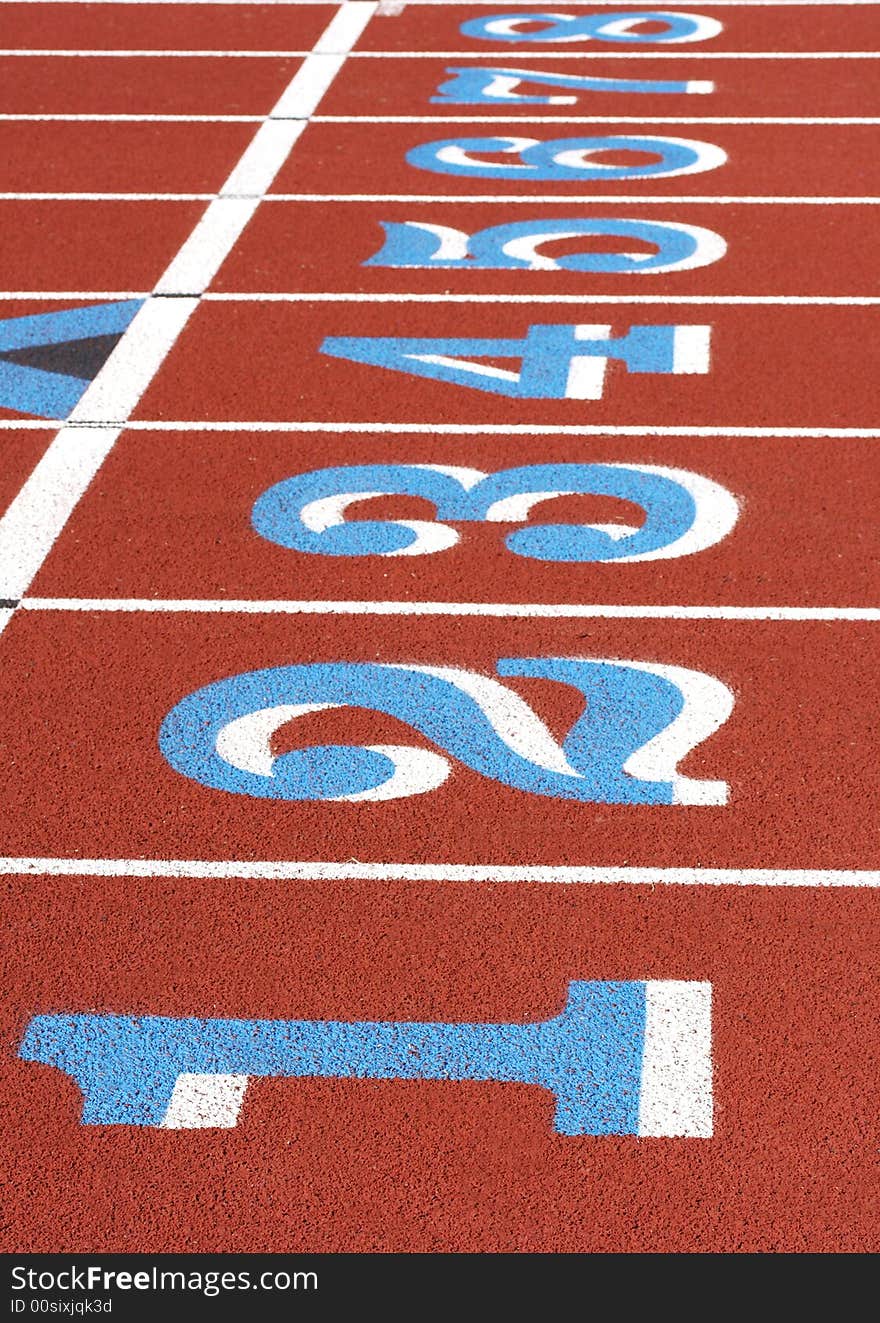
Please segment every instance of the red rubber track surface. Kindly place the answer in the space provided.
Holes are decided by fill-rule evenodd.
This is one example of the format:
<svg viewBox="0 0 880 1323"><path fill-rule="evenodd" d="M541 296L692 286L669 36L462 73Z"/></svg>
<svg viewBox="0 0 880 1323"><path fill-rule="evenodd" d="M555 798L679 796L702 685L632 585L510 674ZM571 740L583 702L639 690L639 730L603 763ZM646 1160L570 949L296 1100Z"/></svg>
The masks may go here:
<svg viewBox="0 0 880 1323"><path fill-rule="evenodd" d="M20 935L8 957L15 988L4 1033L12 1191L26 1212L17 1235L30 1248L255 1250L492 1251L863 1251L874 1214L868 1154L876 1124L871 1061L877 908L873 895L699 891L381 884L216 884L64 879L48 885L35 906L32 881L11 886L4 903ZM365 1081L255 1081L246 1117L235 1131L167 1131L79 1126L77 1087L59 1072L14 1061L20 1025L32 1009L86 1004L102 1011L162 1011L169 1014L286 1017L293 1005L302 1017L525 1020L559 1010L570 974L630 977L661 969L671 977L712 979L715 986L716 1136L708 1143L612 1138L573 1140L551 1133L551 1100L527 1086ZM16 1135L23 1112L28 1116L28 1142Z"/></svg>
<svg viewBox="0 0 880 1323"><path fill-rule="evenodd" d="M385 304L205 303L198 310L181 338L174 359L166 361L135 413L139 420L268 420L442 423L449 419L449 386L443 383L343 360L317 352L325 336L382 335L388 329L389 309ZM880 343L872 336L875 309L852 308L843 317L837 307L716 307L710 312L689 306L675 308L675 322L684 326L710 325L717 368L711 374L672 376L660 393L655 374L630 375L622 363L610 363L604 398L590 402L590 425L687 427L695 417L721 431L726 425L776 427L860 427L871 413L880 358ZM455 337L463 335L520 340L531 324L569 323L573 311L564 305L528 304L457 305L445 302L403 305L394 315L395 333L403 337ZM569 401L514 399L473 391L457 405L454 421L466 425L569 425L573 416ZM670 309L635 305L588 304L590 319L622 336L634 324L666 324ZM283 370L290 343L304 351L296 374ZM252 357L243 361L238 346L248 343Z"/></svg>
<svg viewBox="0 0 880 1323"><path fill-rule="evenodd" d="M80 430L18 408L0 369L0 833L1 896L0 1122L7 1251L854 1253L876 1251L878 881L876 672L878 617L877 85L878 5L663 4L718 20L721 32L696 44L509 43L462 36L462 22L523 6L385 4L346 47L317 105L304 106L301 77L328 69L319 43L339 4L0 4L0 321L150 296L259 131L273 141L310 119L271 177L227 189L222 215L254 197L254 215L203 276L189 274L146 306L195 310L121 408ZM428 793L364 804L263 799L208 788L172 769L156 742L162 720L187 694L241 672L320 661L458 667L496 681L501 658L634 658L715 676L733 695L732 714L676 764L681 776L728 784L726 805L589 804L513 789L454 760L450 778ZM689 981L712 984L712 1137L557 1134L550 1094L530 1085L401 1079L252 1079L234 1128L82 1125L82 1092L63 1071L18 1057L33 1016L76 1014L252 1019L529 1023L559 1014L571 980ZM253 503L285 477L345 465L423 465L495 470L540 464L653 465L701 475L736 498L736 525L698 553L641 563L537 561L506 549L515 522L460 521L456 544L429 556L333 557L288 550L255 531ZM325 337L520 338L538 324L710 327L708 372L636 374L612 360L600 400L506 397L322 353ZM393 222L473 232L512 222L587 218L676 222L712 231L727 247L714 263L656 274L369 266ZM406 153L427 142L499 135L539 139L644 134L701 140L725 149L724 164L689 176L611 182L470 178L413 168ZM452 65L623 78L714 81L707 95L588 94L572 105L440 105L431 100ZM271 756L315 745L428 745L402 720L363 707L311 712L277 732ZM504 679L560 744L583 709L583 695L550 679ZM552 508L560 524L639 524L640 506L602 495L562 496ZM435 520L425 498L387 495L348 508L346 519ZM127 384L123 340L96 380ZM106 456L85 472L94 430L107 439ZM295 109L264 121L293 80ZM83 481L52 478L59 456ZM566 239L555 257L585 250Z"/></svg>

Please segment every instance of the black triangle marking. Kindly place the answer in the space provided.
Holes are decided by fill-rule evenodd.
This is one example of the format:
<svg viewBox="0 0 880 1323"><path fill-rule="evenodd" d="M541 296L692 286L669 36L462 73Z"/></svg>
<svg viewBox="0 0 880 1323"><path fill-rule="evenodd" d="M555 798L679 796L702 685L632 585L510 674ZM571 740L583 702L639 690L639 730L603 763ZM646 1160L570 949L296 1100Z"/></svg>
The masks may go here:
<svg viewBox="0 0 880 1323"><path fill-rule="evenodd" d="M93 380L121 338L121 333L112 333L53 344L38 345L15 349L0 351L0 359L25 367L34 368L47 372L70 376L87 381Z"/></svg>

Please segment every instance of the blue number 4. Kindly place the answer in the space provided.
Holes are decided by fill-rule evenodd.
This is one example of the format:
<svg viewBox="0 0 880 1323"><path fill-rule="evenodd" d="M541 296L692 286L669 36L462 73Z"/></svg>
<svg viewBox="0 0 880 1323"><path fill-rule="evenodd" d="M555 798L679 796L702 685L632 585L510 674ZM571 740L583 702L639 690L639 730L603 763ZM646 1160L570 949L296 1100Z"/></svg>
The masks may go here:
<svg viewBox="0 0 880 1323"><path fill-rule="evenodd" d="M383 337L327 337L321 346L322 354L513 398L528 399L601 399L607 360L622 361L630 373L705 374L709 369L710 326L637 325L621 336L613 337L609 325L531 325L523 339L417 338ZM520 371L496 365L498 359L520 359Z"/></svg>

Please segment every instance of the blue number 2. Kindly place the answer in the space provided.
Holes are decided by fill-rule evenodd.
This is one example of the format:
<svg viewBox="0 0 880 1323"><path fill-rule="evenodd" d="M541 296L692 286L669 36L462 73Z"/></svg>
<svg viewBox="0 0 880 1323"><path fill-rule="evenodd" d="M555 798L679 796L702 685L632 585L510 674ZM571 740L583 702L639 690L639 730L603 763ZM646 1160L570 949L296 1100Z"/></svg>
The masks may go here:
<svg viewBox="0 0 880 1323"><path fill-rule="evenodd" d="M677 772L677 762L727 720L734 702L730 690L717 678L679 666L614 659L567 657L501 658L496 669L501 677L537 677L574 688L587 703L561 744L533 709L516 691L490 676L453 666L347 662L286 665L240 674L211 683L182 699L164 719L159 735L159 749L175 771L211 789L263 799L371 802L396 799L434 790L449 777L451 763L434 750L406 745L320 745L276 753L278 732L290 722L311 713L353 706L393 716L473 771L510 788L541 796L587 803L662 805L722 805L727 799L727 783L689 778Z"/></svg>

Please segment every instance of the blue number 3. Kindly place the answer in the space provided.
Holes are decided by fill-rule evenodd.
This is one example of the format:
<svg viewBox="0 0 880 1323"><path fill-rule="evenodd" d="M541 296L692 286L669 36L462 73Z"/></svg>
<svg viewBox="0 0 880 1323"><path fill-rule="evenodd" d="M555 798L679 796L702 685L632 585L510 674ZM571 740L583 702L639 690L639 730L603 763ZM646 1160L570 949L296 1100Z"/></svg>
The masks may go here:
<svg viewBox="0 0 880 1323"><path fill-rule="evenodd" d="M321 469L293 476L269 488L256 500L252 515L254 529L266 540L301 553L342 557L431 555L457 544L460 534L446 522L525 523L505 538L505 546L515 555L542 561L574 563L652 561L689 555L717 543L731 531L738 517L737 501L726 488L694 472L650 465L649 464L544 464L507 469L487 475L476 469L424 464L381 464ZM589 494L607 496L634 503L646 512L641 526L623 522L582 524L526 523L535 507L558 497ZM438 519L346 519L347 510L353 503L392 495L424 498L434 503Z"/></svg>

